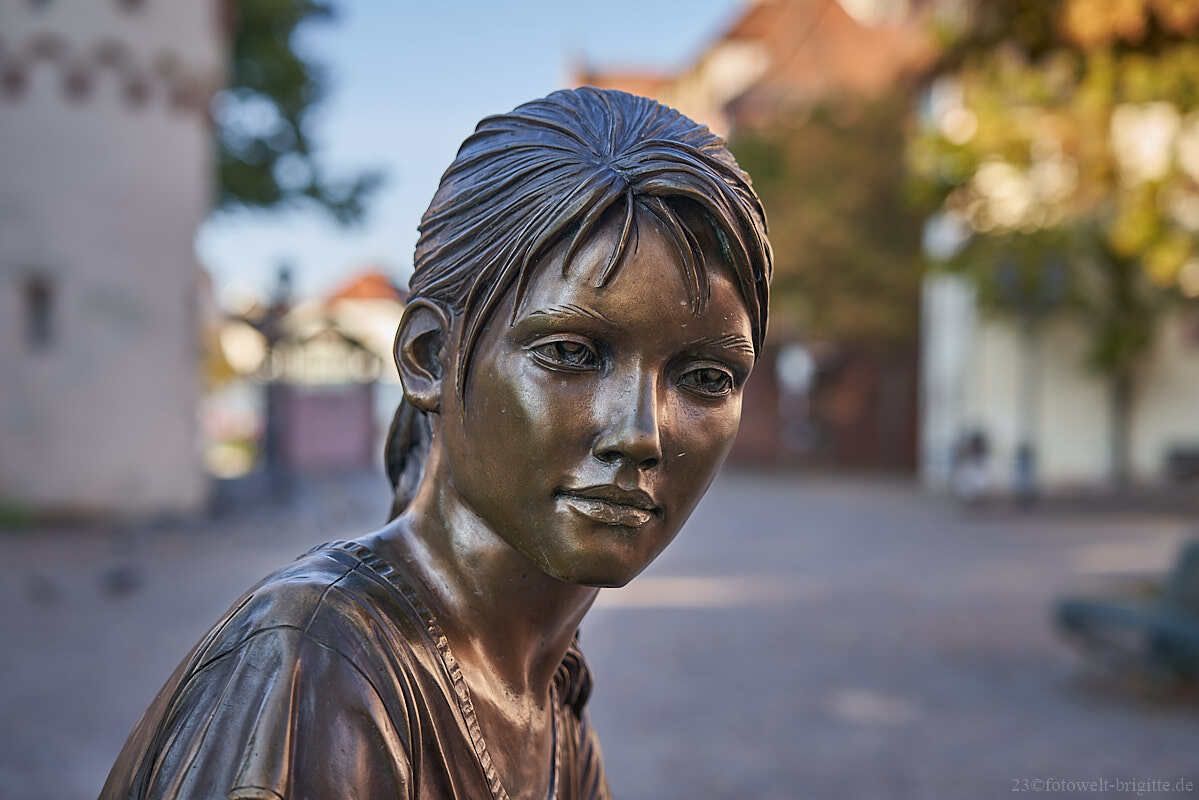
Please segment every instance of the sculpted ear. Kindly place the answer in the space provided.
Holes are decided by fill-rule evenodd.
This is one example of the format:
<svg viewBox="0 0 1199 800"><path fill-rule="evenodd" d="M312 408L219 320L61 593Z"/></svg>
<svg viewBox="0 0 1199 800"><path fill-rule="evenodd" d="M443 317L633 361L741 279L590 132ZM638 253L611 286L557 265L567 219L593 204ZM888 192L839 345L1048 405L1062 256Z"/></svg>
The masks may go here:
<svg viewBox="0 0 1199 800"><path fill-rule="evenodd" d="M446 369L447 345L451 328L450 316L441 305L427 299L421 298L410 302L405 311L396 334L393 351L406 398L413 406L427 413L439 412L444 373Z"/></svg>

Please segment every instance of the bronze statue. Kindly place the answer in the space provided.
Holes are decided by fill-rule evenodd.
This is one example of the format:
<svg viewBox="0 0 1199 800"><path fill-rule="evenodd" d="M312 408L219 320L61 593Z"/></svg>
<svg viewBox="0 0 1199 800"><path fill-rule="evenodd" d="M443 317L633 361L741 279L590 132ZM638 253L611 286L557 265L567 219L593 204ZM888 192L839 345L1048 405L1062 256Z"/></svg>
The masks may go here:
<svg viewBox="0 0 1199 800"><path fill-rule="evenodd" d="M764 341L771 259L762 207L722 140L669 107L625 93L587 88L561 91L482 121L462 146L421 222L410 300L394 345L406 396L389 434L386 462L396 493L392 520L374 534L318 547L253 588L215 625L179 667L134 730L109 777L102 799L133 798L562 798L608 798L600 751L584 711L592 683L575 632L601 587L621 587L644 569L675 536L721 465L739 426L741 390Z"/></svg>

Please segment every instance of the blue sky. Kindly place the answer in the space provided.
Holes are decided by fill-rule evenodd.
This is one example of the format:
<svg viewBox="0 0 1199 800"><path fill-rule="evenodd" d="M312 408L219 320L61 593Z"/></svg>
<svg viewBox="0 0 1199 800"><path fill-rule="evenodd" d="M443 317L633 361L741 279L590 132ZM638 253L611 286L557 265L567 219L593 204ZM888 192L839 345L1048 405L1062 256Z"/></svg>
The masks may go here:
<svg viewBox="0 0 1199 800"><path fill-rule="evenodd" d="M196 241L200 261L213 273L223 297L265 290L281 260L293 264L300 293L319 292L364 265L380 264L403 280L410 272L417 223L458 146L481 117L509 109L564 85L573 58L584 57L592 64L668 68L684 64L738 11L739 0L605 0L601 2L411 2L407 0L342 0L343 12L335 23L309 26L300 44L331 70L332 93L315 118L313 130L329 170L379 166L389 176L364 225L342 230L317 211L221 213L210 218Z"/></svg>

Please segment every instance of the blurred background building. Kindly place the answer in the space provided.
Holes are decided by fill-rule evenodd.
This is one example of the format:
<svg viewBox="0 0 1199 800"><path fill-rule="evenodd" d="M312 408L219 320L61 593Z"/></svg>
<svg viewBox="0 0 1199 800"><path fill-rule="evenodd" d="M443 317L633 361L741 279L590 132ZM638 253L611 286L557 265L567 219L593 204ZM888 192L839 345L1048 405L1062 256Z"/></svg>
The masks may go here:
<svg viewBox="0 0 1199 800"><path fill-rule="evenodd" d="M707 124L713 131L727 138L748 126L773 124L784 114L816 105L837 94L878 94L897 90L902 82L929 64L936 51L926 18L918 9L930 3L892 2L885 0L755 0L743 3L725 28L699 47L691 62L678 72L670 73L632 68L612 69L580 63L575 66L572 82L652 96Z"/></svg>
<svg viewBox="0 0 1199 800"><path fill-rule="evenodd" d="M164 3L105 0L90 3L13 1L0 6L0 275L0 496L29 508L60 513L197 511L206 496L198 427L201 270L194 253L195 233L212 208L213 146L207 103L225 79L229 34L218 3Z"/></svg>
<svg viewBox="0 0 1199 800"><path fill-rule="evenodd" d="M997 486L1016 489L1021 481L1036 481L1043 490L1085 490L1106 485L1113 472L1114 397L1103 379L1087 368L1088 332L1073 319L1052 319L1031 332L1024 330L1029 323L987 316L969 282L953 275L929 277L923 307L923 341L922 476L932 488L949 489L963 439L974 431L986 437ZM1138 370L1136 390L1138 397L1128 419L1127 470L1123 480L1144 487L1164 485L1184 486L1199 476L1199 322L1193 313L1180 310L1168 315ZM1032 452L1035 463L1021 467L1023 447Z"/></svg>
<svg viewBox="0 0 1199 800"><path fill-rule="evenodd" d="M296 300L292 295L289 269L283 266L271 303L256 303L222 314L211 332L203 414L207 465L212 475L224 479L239 479L271 459L271 466L291 474L311 475L380 469L384 434L403 393L392 363L392 344L408 294L377 268L364 268L323 295Z"/></svg>

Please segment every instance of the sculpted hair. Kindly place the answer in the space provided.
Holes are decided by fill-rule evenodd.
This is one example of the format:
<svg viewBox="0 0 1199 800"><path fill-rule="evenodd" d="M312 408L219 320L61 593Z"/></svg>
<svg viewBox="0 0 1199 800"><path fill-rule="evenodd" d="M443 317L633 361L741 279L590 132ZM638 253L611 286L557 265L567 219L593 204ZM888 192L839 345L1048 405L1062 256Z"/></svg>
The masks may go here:
<svg viewBox="0 0 1199 800"><path fill-rule="evenodd" d="M514 310L519 307L537 265L554 247L567 242L562 271L606 218L620 219L620 237L595 281L600 288L613 278L636 235L638 217L655 219L673 244L694 311L701 312L709 299L707 250L715 249L734 276L749 315L755 349L760 352L765 333L772 260L762 204L721 138L663 103L621 92L586 87L558 92L481 121L448 168L420 225L411 284L412 297L434 300L460 318L455 390L464 393L469 364L478 338L509 292L515 292ZM401 512L415 491L431 432L423 414L405 402L397 411L388 439L385 460L396 495L393 516ZM704 248L700 243L715 240L717 247Z"/></svg>

